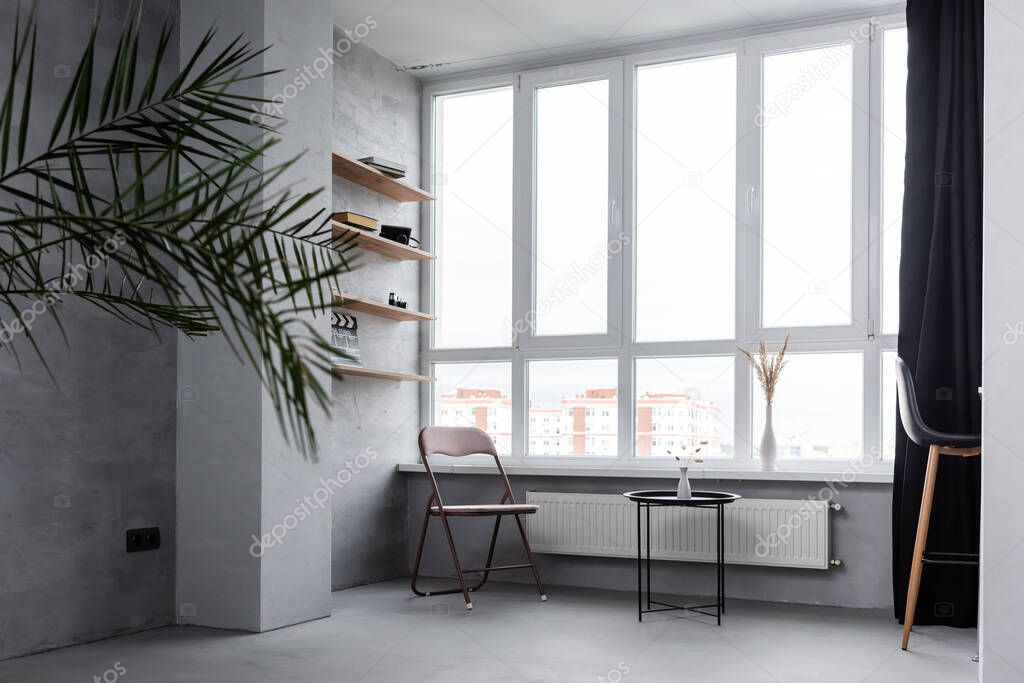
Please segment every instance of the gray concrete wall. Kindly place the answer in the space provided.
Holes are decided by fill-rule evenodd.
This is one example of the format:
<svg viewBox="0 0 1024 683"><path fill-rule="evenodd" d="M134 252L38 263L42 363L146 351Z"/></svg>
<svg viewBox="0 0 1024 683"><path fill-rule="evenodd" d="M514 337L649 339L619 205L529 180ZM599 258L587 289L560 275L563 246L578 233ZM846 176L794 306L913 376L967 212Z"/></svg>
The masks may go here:
<svg viewBox="0 0 1024 683"><path fill-rule="evenodd" d="M178 383L185 400L179 401L178 424L177 490L178 532L176 594L178 623L259 631L259 559L249 553L253 533L259 537L260 517L262 421L260 384L254 370L241 364L223 338L216 335L203 339L178 341ZM181 59L188 59L207 30L217 24L221 40L229 41L241 32L258 47L264 45L263 0L238 0L229 11L205 0L181 0ZM263 86L256 80L242 86L250 96L263 96ZM264 58L259 58L248 68L254 72L264 69Z"/></svg>
<svg viewBox="0 0 1024 683"><path fill-rule="evenodd" d="M351 479L334 499L332 586L337 589L407 574L405 483L395 471L395 463L414 461L419 422L419 387L414 383L400 383L371 379L335 379L330 461L335 471L351 461ZM417 185L420 180L420 116L421 88L416 78L397 72L392 63L361 43L340 40L347 36L336 29L335 37L347 51L334 60L334 149L358 157L377 155L405 163L409 168L408 181ZM419 372L419 330L415 322L397 322L363 314L357 316L364 363L370 367ZM384 301L393 290L419 310L419 263L393 260L366 252L356 253L356 267L342 285L353 294ZM401 204L336 176L333 183L333 211L351 210L379 218L384 223L412 226L414 236L420 236L420 211L418 204ZM354 459L371 448L375 455L366 467L359 467ZM355 37L364 32L358 27L346 27Z"/></svg>
<svg viewBox="0 0 1024 683"><path fill-rule="evenodd" d="M307 460L285 439L268 393L261 387L254 369L242 366L221 337L180 344L179 383L190 390L193 400L181 402L179 415L178 482L179 540L177 594L179 623L262 631L329 615L330 593L330 509L314 510L299 520L294 511L321 486L318 479L326 473L326 458ZM212 23L218 26L224 43L241 33L257 48L271 48L251 65L252 70L282 70L277 74L247 83L252 96L271 98L283 96L281 140L262 161L265 169L304 154L280 180L298 194L319 189L321 194L308 211L329 209L331 74L311 79L306 71L332 42L329 1L319 0L299 4L257 0L238 0L229 7L203 0L182 0L182 54L188 54ZM314 416L314 429L322 446L330 445L326 413ZM308 319L323 336L329 333L329 316ZM272 537L274 541L261 549L255 539ZM295 80L303 77L301 89Z"/></svg>
<svg viewBox="0 0 1024 683"><path fill-rule="evenodd" d="M887 484L852 484L848 487L836 486L835 499L844 509L832 515L832 557L842 560L842 567L825 570L743 566L727 567L727 596L754 600L871 608L892 606L890 531L891 486ZM541 576L553 597L557 595L557 585L631 591L636 589L636 562L628 559L537 554ZM630 490L667 488L666 479L604 479L572 480L522 476L511 478L517 500L525 501L526 491L617 493ZM671 594L689 595L714 593L714 565L665 561L653 563L656 589ZM502 491L498 475L438 475L443 497L448 504L499 501ZM817 496L823 484L811 482L743 482L710 480L703 483L705 488L732 491L751 498L804 499ZM463 566L481 566L486 557L493 521L455 518L450 520ZM439 523L434 519L428 536L421 573L426 576L454 577L451 558ZM410 548L409 569L430 488L426 474L408 474ZM514 564L522 561L522 547L514 524L503 524L494 564ZM521 582L532 582L528 570L504 572L491 578Z"/></svg>
<svg viewBox="0 0 1024 683"><path fill-rule="evenodd" d="M331 569L331 510L329 506L314 511L289 530L298 500L315 499L329 475L330 435L327 412L317 410L312 417L322 451L314 458L306 459L283 435L269 396L263 392L262 475L263 498L261 508L263 534L282 528L288 532L283 545L267 550L261 562L261 631L330 615ZM269 151L266 164L280 164L302 155L280 180L281 187L290 186L297 192L319 190L319 195L309 209L330 212L332 71L330 58L325 57L333 37L330 0L304 0L300 8L291 2L268 2L265 9L266 41L274 46L265 59L267 68L282 71L265 79L264 93L269 99L292 97L284 104L280 143ZM330 316L305 314L303 319L325 338L330 336ZM319 379L328 387L333 379L327 374Z"/></svg>
<svg viewBox="0 0 1024 683"><path fill-rule="evenodd" d="M175 534L175 336L132 329L91 307L71 302L61 306L68 347L49 315L38 317L33 330L59 383L55 386L25 344L16 341L24 366L20 369L9 353L0 353L0 422L4 434L0 442L0 659L167 624L173 621ZM93 21L94 3L75 0L51 0L38 4L40 42L35 73L29 149L45 143L69 82L64 65L76 66ZM127 6L127 0L106 1L98 46L98 73L102 74L109 63ZM155 552L125 553L125 529L144 526L160 526L163 546ZM0 72L8 73L16 2L0 2ZM167 14L176 15L177 1L145 3L143 34L155 38ZM155 40L142 42L143 64L151 58ZM168 56L171 66L177 63L176 41Z"/></svg>
<svg viewBox="0 0 1024 683"><path fill-rule="evenodd" d="M1024 486L1024 424L1019 415L1024 396L1024 346L1018 332L1024 324L1021 290L1024 285L1024 227L1020 215L1020 189L1024 174L1024 90L1020 85L1020 67L1024 43L1024 4L1013 0L990 0L985 11L984 155L983 382L981 592L979 600L980 678L988 683L1024 680L1024 650L1021 646L1020 621L1024 608L1024 591L1020 590L1024 560L1024 527L1021 523L1020 493Z"/></svg>

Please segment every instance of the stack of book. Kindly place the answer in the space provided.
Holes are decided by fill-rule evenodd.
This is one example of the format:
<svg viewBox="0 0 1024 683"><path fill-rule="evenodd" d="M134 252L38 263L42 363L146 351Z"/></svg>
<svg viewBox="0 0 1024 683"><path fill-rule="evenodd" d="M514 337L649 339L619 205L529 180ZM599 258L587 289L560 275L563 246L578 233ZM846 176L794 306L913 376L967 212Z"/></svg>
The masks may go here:
<svg viewBox="0 0 1024 683"><path fill-rule="evenodd" d="M368 216L349 211L335 212L332 217L336 221L370 232L377 232L379 225L379 220Z"/></svg>
<svg viewBox="0 0 1024 683"><path fill-rule="evenodd" d="M384 174L394 178L402 178L406 176L407 167L403 164L373 156L359 159L359 161L379 171Z"/></svg>

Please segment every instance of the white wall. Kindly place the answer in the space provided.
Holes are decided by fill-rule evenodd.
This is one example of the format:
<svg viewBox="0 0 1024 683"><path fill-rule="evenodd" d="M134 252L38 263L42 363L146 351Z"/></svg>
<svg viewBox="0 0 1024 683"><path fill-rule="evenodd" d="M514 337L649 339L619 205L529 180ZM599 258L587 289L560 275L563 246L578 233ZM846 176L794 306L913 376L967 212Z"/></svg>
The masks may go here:
<svg viewBox="0 0 1024 683"><path fill-rule="evenodd" d="M1024 527L1020 496L1024 490L1024 382L1024 337L1011 332L1024 322L1024 220L1020 200L1024 179L1024 90L1021 86L1021 63L1024 58L1024 4L1017 0L990 0L986 7L985 39L984 166L983 383L983 451L980 638L981 642L981 678L987 683L1024 680L1024 651L1020 625L1024 604L1021 582L1024 577Z"/></svg>

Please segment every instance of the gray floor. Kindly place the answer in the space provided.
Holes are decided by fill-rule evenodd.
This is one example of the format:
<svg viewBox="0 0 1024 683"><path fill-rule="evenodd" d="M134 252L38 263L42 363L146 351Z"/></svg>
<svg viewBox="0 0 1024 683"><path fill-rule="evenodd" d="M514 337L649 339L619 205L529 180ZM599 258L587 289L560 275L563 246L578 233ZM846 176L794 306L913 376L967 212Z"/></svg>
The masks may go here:
<svg viewBox="0 0 1024 683"><path fill-rule="evenodd" d="M969 660L976 650L976 631L936 627L916 628L909 653L898 651L899 628L887 612L732 601L721 628L703 619L653 615L638 625L632 594L580 589L552 588L550 601L542 604L526 585L496 584L475 596L473 612L463 610L460 595L412 599L405 581L383 583L334 593L333 617L264 634L245 634L197 628L165 628L0 663L0 681L40 682L105 680L109 683L184 681L194 682L443 681L447 683L495 681L754 681L903 682L907 681L976 681L976 665Z"/></svg>

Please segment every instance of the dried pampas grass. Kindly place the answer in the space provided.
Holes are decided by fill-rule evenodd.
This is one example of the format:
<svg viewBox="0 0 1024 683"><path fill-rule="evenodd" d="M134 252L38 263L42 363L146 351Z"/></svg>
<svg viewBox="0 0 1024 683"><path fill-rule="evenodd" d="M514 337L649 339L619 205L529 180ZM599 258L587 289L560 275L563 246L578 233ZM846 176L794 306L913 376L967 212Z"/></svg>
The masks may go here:
<svg viewBox="0 0 1024 683"><path fill-rule="evenodd" d="M787 333L783 344L779 351L773 356L768 353L767 346L764 341L759 342L758 352L756 357L745 349L739 348L740 352L746 357L756 373L764 393L767 405L772 405L777 384L782 370L788 361L783 360L788 347L789 333Z"/></svg>

